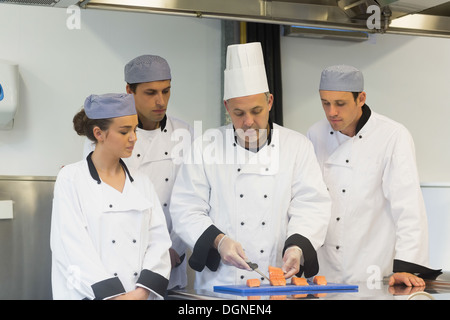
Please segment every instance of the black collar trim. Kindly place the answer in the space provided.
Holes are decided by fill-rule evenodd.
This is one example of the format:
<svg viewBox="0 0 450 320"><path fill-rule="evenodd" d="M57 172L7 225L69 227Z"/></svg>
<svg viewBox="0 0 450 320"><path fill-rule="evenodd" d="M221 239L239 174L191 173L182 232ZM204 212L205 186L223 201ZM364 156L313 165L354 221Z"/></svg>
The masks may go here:
<svg viewBox="0 0 450 320"><path fill-rule="evenodd" d="M359 120L356 127L355 131L355 135L360 131L367 122L369 119L371 115L371 111L368 105L364 104L362 107L362 115Z"/></svg>
<svg viewBox="0 0 450 320"><path fill-rule="evenodd" d="M272 135L273 131L273 121L272 121L269 116L269 126L270 130L269 131L269 135L266 144L269 145L271 144ZM237 139L237 137L235 133L235 128L233 124L234 137L235 143L236 146L238 144ZM260 146L258 146L257 151L261 150L260 149Z"/></svg>
<svg viewBox="0 0 450 320"><path fill-rule="evenodd" d="M98 184L101 184L101 180L91 158L92 156L93 151L89 153L89 154L86 158L88 165L89 171L92 178L97 181ZM120 159L119 162L125 171L129 178L132 183L134 180L130 174L128 169L122 159Z"/></svg>
<svg viewBox="0 0 450 320"><path fill-rule="evenodd" d="M159 123L161 132L162 131L165 129L167 121L167 115L164 115L164 117ZM138 127L141 129L143 129L143 126L141 121L138 117Z"/></svg>

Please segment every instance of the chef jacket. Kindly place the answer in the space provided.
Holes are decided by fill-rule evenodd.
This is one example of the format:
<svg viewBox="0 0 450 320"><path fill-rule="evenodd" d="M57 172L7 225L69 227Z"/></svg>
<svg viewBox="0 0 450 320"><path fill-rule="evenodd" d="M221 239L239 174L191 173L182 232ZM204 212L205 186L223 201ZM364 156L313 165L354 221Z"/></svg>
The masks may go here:
<svg viewBox="0 0 450 320"><path fill-rule="evenodd" d="M312 142L327 186L332 199L331 218L325 242L318 251L320 274L325 275L330 282L347 283L362 281L377 281L395 272L403 271L412 273L430 271L425 267L428 263L428 237L427 218L416 167L414 142L410 134L404 126L370 110L365 104L355 137L349 137L333 130L328 121L324 119L311 127L307 135Z"/></svg>
<svg viewBox="0 0 450 320"><path fill-rule="evenodd" d="M143 130L140 122L136 132L137 136L137 140L131 157L122 159L130 169L138 170L148 176L153 184L157 193L164 212L172 243L172 247L178 254L182 260L180 265L172 269L168 287L170 289L177 286L182 288L187 285L186 261L185 256L186 246L173 230L171 218L169 211L170 205L170 198L175 178L182 160L184 150L188 149L192 141L193 133L191 127L183 121L166 115L160 123L160 127L155 130ZM90 142L85 148L84 154L87 154L95 148Z"/></svg>
<svg viewBox="0 0 450 320"><path fill-rule="evenodd" d="M171 244L163 213L153 186L147 177L134 172L132 177L125 164L120 161L127 175L122 193L101 181L91 159L91 153L87 159L64 167L60 170L55 184L51 225L52 275L53 299L107 299L130 291L140 286L150 290L149 298L162 299L167 288L170 269L169 249Z"/></svg>
<svg viewBox="0 0 450 320"><path fill-rule="evenodd" d="M218 251L212 247L217 234L223 233L242 244L248 258L253 262L258 264L260 270L267 274L269 266L283 266L282 256L286 248L292 245L298 245L303 251L304 262L301 272L308 276L316 275L318 268L315 250L323 244L330 215L330 199L322 178L312 145L304 135L271 123L270 140L256 153L241 147L236 141L232 124L215 129L207 130L202 137L195 139L191 150L181 167L174 186L171 201L171 211L174 230L193 250L188 264L196 271L195 288L211 290L216 285L245 284L247 278L255 278L255 273L236 268L222 263Z"/></svg>

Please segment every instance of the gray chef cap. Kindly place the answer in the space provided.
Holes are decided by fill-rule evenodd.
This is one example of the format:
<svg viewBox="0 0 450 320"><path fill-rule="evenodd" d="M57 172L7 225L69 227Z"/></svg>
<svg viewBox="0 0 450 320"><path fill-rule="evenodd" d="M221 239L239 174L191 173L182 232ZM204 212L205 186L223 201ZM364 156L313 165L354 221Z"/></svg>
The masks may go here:
<svg viewBox="0 0 450 320"><path fill-rule="evenodd" d="M143 55L135 58L125 65L124 72L125 77L125 81L129 84L149 82L165 80L171 80L171 75L170 68L166 60L160 56L152 55Z"/></svg>
<svg viewBox="0 0 450 320"><path fill-rule="evenodd" d="M136 113L134 98L133 94L105 94L101 95L91 95L85 99L84 108L86 114L89 119L102 119L113 118L131 115L135 115Z"/></svg>
<svg viewBox="0 0 450 320"><path fill-rule="evenodd" d="M345 65L338 65L334 66L330 66L322 71L319 90L336 91L359 92L364 91L364 80L362 72L354 67Z"/></svg>

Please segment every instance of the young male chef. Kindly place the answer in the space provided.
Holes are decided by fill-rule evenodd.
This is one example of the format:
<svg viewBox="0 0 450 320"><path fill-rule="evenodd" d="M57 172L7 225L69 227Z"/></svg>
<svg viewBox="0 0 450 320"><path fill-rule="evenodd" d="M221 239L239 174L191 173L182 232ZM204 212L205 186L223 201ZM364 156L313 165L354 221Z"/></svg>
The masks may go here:
<svg viewBox="0 0 450 320"><path fill-rule="evenodd" d="M321 274L325 275L330 282L347 283L366 281L377 281L389 276L389 285L402 283L408 286L424 286L424 281L412 273L426 273L432 271L426 267L428 260L428 236L427 219L416 167L415 150L412 137L404 126L373 111L365 103L364 81L362 72L351 66L339 65L326 68L321 75L319 93L326 118L313 125L306 134L312 142L327 186L332 199L332 213L325 244L318 251Z"/></svg>
<svg viewBox="0 0 450 320"><path fill-rule="evenodd" d="M174 186L171 201L171 211L174 230L193 250L188 264L196 271L195 288L211 290L217 285L245 284L247 278L260 278L257 273L251 271L248 261L258 264L260 270L268 275L268 266L282 267L287 278L301 272L308 278L318 273L316 250L323 244L330 215L330 200L310 141L303 135L273 123L269 118L269 112L272 107L273 97L269 92L260 42L228 46L226 68L224 75L224 103L233 123L207 132L194 141L190 154L181 167ZM263 283L268 281L262 278Z"/></svg>
<svg viewBox="0 0 450 320"><path fill-rule="evenodd" d="M128 62L124 68L124 77L127 84L126 89L127 93L133 94L139 122L136 132L137 136L137 141L131 157L123 160L130 169L138 169L149 177L155 188L164 212L169 232L171 236L172 244L170 251L172 267L168 289L181 288L187 286L187 279L185 255L186 246L173 231L171 217L169 213L170 197L182 154L173 154L172 150L181 142L177 137L189 138L193 137L191 127L185 122L166 114L171 93L171 71L168 62L162 57L155 55L141 55ZM89 153L89 145L85 153Z"/></svg>

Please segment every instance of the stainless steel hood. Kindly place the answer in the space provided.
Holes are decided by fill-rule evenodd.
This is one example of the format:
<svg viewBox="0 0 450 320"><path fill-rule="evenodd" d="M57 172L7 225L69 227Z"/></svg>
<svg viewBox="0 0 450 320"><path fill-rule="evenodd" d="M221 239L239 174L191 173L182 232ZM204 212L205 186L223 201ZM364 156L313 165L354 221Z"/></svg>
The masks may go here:
<svg viewBox="0 0 450 320"><path fill-rule="evenodd" d="M281 25L326 28L335 28L373 33L381 32L398 33L450 37L450 1L436 0L293 0L79 0L53 0L41 1L37 0L9 1L0 0L0 3L46 4L53 6L63 6L72 4L76 2L80 7L88 9L101 9L131 11L188 16L244 21L281 24ZM367 24L368 19L378 18L380 28L369 28ZM374 6L380 10L377 12L369 10Z"/></svg>

